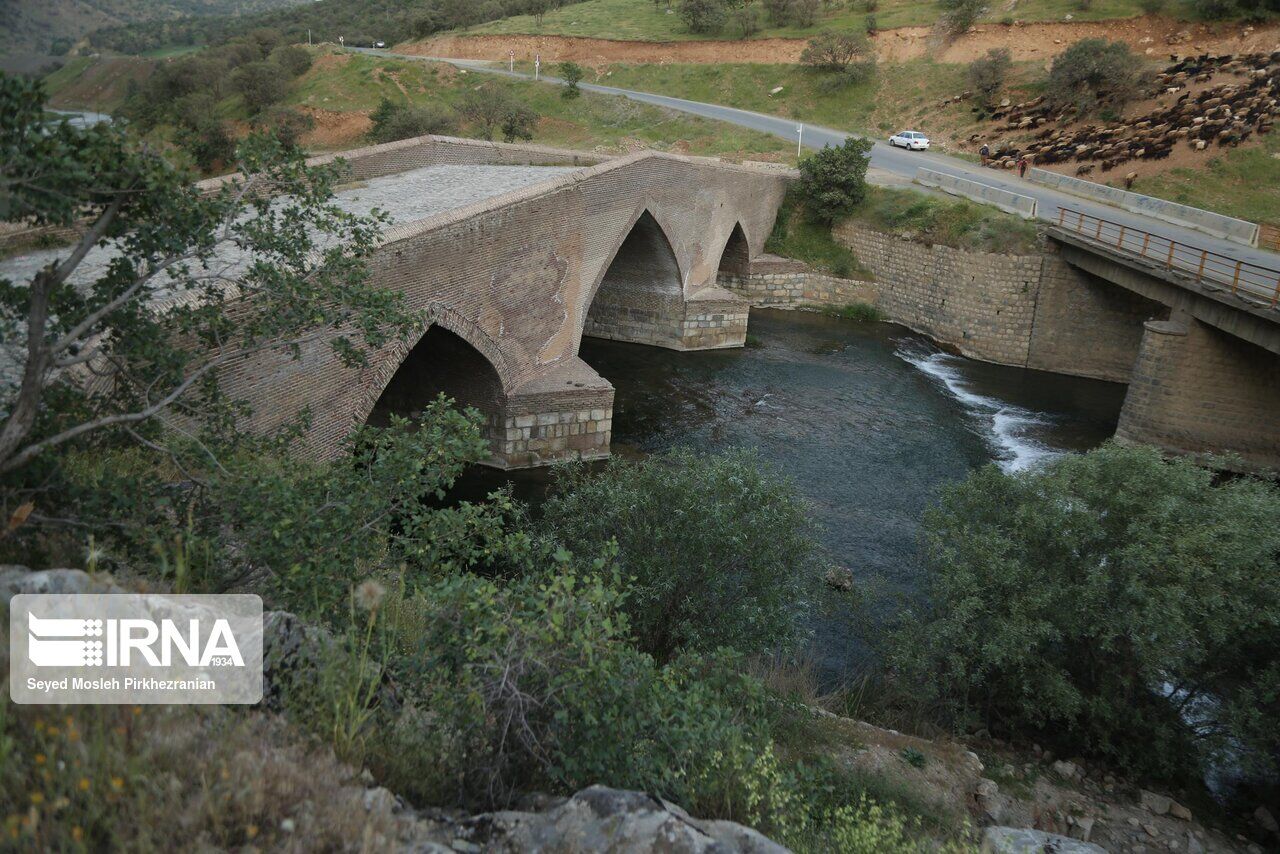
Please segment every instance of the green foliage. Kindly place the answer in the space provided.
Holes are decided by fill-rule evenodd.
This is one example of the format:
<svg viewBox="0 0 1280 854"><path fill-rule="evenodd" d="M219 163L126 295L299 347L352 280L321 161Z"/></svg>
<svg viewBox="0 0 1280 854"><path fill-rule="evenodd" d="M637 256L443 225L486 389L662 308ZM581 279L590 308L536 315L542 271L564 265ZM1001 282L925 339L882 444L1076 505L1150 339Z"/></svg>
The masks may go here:
<svg viewBox="0 0 1280 854"><path fill-rule="evenodd" d="M1082 116L1106 109L1117 112L1128 102L1140 96L1147 79L1141 60L1123 41L1110 42L1100 37L1077 41L1055 58L1046 79L1044 93L1048 103L1058 109L1073 109Z"/></svg>
<svg viewBox="0 0 1280 854"><path fill-rule="evenodd" d="M666 662L682 650L709 651L721 646L752 653L787 646L797 639L797 617L810 607L823 566L804 504L792 485L744 451L708 457L681 449L635 462L614 458L597 477L577 466L559 471L554 493L545 504L543 521L550 534L570 547L597 550L615 538L620 548L619 569L629 580L629 597L625 605L639 648Z"/></svg>
<svg viewBox="0 0 1280 854"><path fill-rule="evenodd" d="M573 99L580 96L581 91L578 85L585 73L584 69L576 63L571 61L560 62L558 67L560 75L565 82L565 87L561 94L564 99Z"/></svg>
<svg viewBox="0 0 1280 854"><path fill-rule="evenodd" d="M1035 251L1040 239L1035 225L1018 217L973 202L930 195L915 190L876 187L869 190L865 203L854 212L854 219L876 229L929 244L938 244L962 249L1009 254L1023 254Z"/></svg>
<svg viewBox="0 0 1280 854"><path fill-rule="evenodd" d="M818 222L804 215L802 204L794 190L789 190L775 220L774 227L766 243L766 252L802 261L817 270L842 278L874 279L873 274L864 267L850 250L834 239L830 225Z"/></svg>
<svg viewBox="0 0 1280 854"><path fill-rule="evenodd" d="M188 175L132 141L120 126L101 124L85 129L47 119L38 85L0 76L0 166L7 188L5 220L66 227L87 216L90 226L65 264L42 268L26 283L0 279L0 327L6 340L27 340L27 371L0 384L5 415L0 434L0 468L7 513L28 499L43 504L10 544L70 522L82 530L165 530L178 502L164 483L179 479L202 484L220 456L258 445L236 426L248 410L220 389L219 374L263 353L296 359L300 345L323 336L344 364L363 365L365 350L419 326L418 317L402 309L400 296L367 285L365 261L380 230L380 220L347 214L331 202L335 168L310 168L297 153L268 138L252 137L239 150L241 178L206 196ZM88 387L64 367L90 363L113 379L106 385ZM110 244L113 257L101 268L79 269L84 254ZM239 263L231 272L215 275L233 247ZM181 425L172 425L166 415L181 410ZM77 272L84 278L76 288L66 284ZM164 313L152 310L159 298L167 300ZM266 184L278 195L258 192Z"/></svg>
<svg viewBox="0 0 1280 854"><path fill-rule="evenodd" d="M938 4L943 10L937 26L947 38L955 38L967 32L987 10L987 0L939 0Z"/></svg>
<svg viewBox="0 0 1280 854"><path fill-rule="evenodd" d="M927 605L914 612L885 646L899 679L958 728L981 723L994 731L1036 737L1061 753L1097 755L1137 773L1165 777L1200 771L1210 759L1228 751L1234 763L1266 765L1278 755L1280 726L1280 492L1274 483L1242 477L1216 482L1214 473L1185 460L1166 461L1154 450L1106 446L1089 454L1065 457L1042 469L1007 475L990 465L944 491L939 505L924 517L928 560Z"/></svg>
<svg viewBox="0 0 1280 854"><path fill-rule="evenodd" d="M848 75L857 68L855 75L857 80L865 79L873 73L875 64L874 51L869 40L864 33L852 32L845 33L823 32L809 41L800 58L801 62L816 70Z"/></svg>
<svg viewBox="0 0 1280 854"><path fill-rule="evenodd" d="M274 135L284 147L295 148L299 146L303 135L314 128L315 120L311 114L280 105L269 107L264 113L259 115L256 127Z"/></svg>
<svg viewBox="0 0 1280 854"><path fill-rule="evenodd" d="M801 177L796 186L798 196L809 215L819 222L831 224L853 212L866 196L867 188L865 177L872 146L871 140L849 136L841 147L827 147L800 162Z"/></svg>
<svg viewBox="0 0 1280 854"><path fill-rule="evenodd" d="M394 102L384 97L370 117L373 124L368 136L373 142L383 143L425 135L449 135L456 132L458 122L452 112L442 105L406 105Z"/></svg>
<svg viewBox="0 0 1280 854"><path fill-rule="evenodd" d="M274 49L270 55L270 60L286 72L290 77L297 77L309 70L312 64L312 56L310 51L300 45L283 45Z"/></svg>
<svg viewBox="0 0 1280 854"><path fill-rule="evenodd" d="M900 755L901 759L907 764L914 768L921 769L927 764L927 760L924 754L918 749L914 747L906 747L901 750Z"/></svg>
<svg viewBox="0 0 1280 854"><path fill-rule="evenodd" d="M826 307L822 313L835 317L863 322L880 322L886 319L884 313L870 303L859 302L837 307Z"/></svg>
<svg viewBox="0 0 1280 854"><path fill-rule="evenodd" d="M699 34L710 34L719 32L723 27L727 19L727 10L724 0L678 0L677 13L689 32Z"/></svg>
<svg viewBox="0 0 1280 854"><path fill-rule="evenodd" d="M236 69L231 78L231 85L242 97L250 113L259 113L283 99L287 93L287 76L281 67L272 62L259 61L249 63Z"/></svg>
<svg viewBox="0 0 1280 854"><path fill-rule="evenodd" d="M504 89L487 85L467 92L459 104L458 111L472 126L481 139L492 140L496 132L501 131L504 141L509 142L532 139L539 116L533 109L517 100Z"/></svg>
<svg viewBox="0 0 1280 854"><path fill-rule="evenodd" d="M979 105L985 110L989 110L995 105L996 99L1005 84L1012 66L1012 56L1009 48L994 48L987 51L986 55L970 63L968 70L969 81Z"/></svg>

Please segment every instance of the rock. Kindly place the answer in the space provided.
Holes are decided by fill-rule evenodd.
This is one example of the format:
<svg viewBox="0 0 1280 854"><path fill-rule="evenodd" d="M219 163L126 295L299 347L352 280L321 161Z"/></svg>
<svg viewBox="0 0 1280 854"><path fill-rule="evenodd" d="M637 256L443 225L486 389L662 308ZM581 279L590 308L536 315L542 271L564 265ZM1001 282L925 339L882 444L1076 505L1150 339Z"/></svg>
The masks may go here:
<svg viewBox="0 0 1280 854"><path fill-rule="evenodd" d="M1188 832L1186 839L1186 846L1188 854L1205 854L1205 847L1192 833Z"/></svg>
<svg viewBox="0 0 1280 854"><path fill-rule="evenodd" d="M1164 815L1168 813L1173 802L1170 798L1145 790L1140 790L1140 800L1141 806L1150 812L1156 815Z"/></svg>
<svg viewBox="0 0 1280 854"><path fill-rule="evenodd" d="M1075 763L1065 760L1059 760L1052 763L1051 767L1054 772L1066 779L1073 780L1077 779L1081 774L1080 768Z"/></svg>
<svg viewBox="0 0 1280 854"><path fill-rule="evenodd" d="M1142 825L1142 828L1149 837L1156 838L1160 835L1159 834L1157 827L1153 824L1149 823Z"/></svg>
<svg viewBox="0 0 1280 854"><path fill-rule="evenodd" d="M852 571L846 567L838 566L832 566L827 571L824 578L826 584L833 589L841 591L850 591L854 588L854 583Z"/></svg>
<svg viewBox="0 0 1280 854"><path fill-rule="evenodd" d="M770 96L776 95L784 91L784 86L777 86L769 91Z"/></svg>
<svg viewBox="0 0 1280 854"><path fill-rule="evenodd" d="M386 788L379 787L366 790L363 795L363 804L366 812L393 812L396 806L396 796Z"/></svg>
<svg viewBox="0 0 1280 854"><path fill-rule="evenodd" d="M1036 830L1002 827L989 827L984 831L980 850L983 854L1042 854L1047 851L1056 854L1106 854L1106 850L1097 845L1068 837Z"/></svg>
<svg viewBox="0 0 1280 854"><path fill-rule="evenodd" d="M1169 815L1177 819L1188 822L1192 820L1192 813L1188 808L1176 802L1170 802Z"/></svg>
<svg viewBox="0 0 1280 854"><path fill-rule="evenodd" d="M690 854L741 852L745 854L787 854L787 850L751 828L727 821L699 821L677 806L644 793L593 786L579 792L551 810L538 813L501 812L478 815L460 822L453 845L462 840L478 847L468 850L528 851L554 851L560 854L584 854L600 851L634 854L656 851L683 852Z"/></svg>
<svg viewBox="0 0 1280 854"><path fill-rule="evenodd" d="M1260 805L1253 813L1253 821L1269 833L1275 835L1280 835L1280 825L1270 811L1264 806Z"/></svg>
<svg viewBox="0 0 1280 854"><path fill-rule="evenodd" d="M1087 842L1090 840L1095 822L1095 818L1084 816L1075 819L1070 835L1074 838Z"/></svg>
<svg viewBox="0 0 1280 854"><path fill-rule="evenodd" d="M24 566L5 565L0 567L0 595L6 599L19 594L72 594L114 592L119 589L108 576L94 577L79 569L53 569L33 571Z"/></svg>

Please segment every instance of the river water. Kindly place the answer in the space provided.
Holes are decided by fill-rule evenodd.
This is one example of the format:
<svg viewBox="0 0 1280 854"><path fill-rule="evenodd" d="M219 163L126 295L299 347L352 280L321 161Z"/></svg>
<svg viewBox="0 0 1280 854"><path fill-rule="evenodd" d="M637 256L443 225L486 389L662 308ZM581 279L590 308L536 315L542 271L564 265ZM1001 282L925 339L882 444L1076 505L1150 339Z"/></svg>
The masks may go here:
<svg viewBox="0 0 1280 854"><path fill-rule="evenodd" d="M811 504L823 541L834 561L850 568L857 580L907 594L918 588L920 517L940 486L992 461L1011 471L1033 466L1060 454L1093 448L1113 434L1124 393L1122 385L986 364L944 353L927 339L895 324L850 321L811 312L753 310L749 321L753 347L690 353L584 338L580 356L616 387L611 448L615 454L643 454L678 445L710 450L749 446L790 476ZM863 655L849 613L814 614L811 656L824 682L838 682L855 670ZM546 470L503 473L486 470L470 474L461 491L475 496L508 480L535 508L549 480Z"/></svg>

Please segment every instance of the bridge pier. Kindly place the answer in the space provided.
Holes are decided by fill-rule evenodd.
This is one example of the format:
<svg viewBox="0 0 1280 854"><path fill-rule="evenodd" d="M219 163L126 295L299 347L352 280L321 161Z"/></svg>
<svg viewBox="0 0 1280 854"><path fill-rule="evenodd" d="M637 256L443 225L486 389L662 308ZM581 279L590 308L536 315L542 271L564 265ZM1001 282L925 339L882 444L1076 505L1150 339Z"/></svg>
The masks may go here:
<svg viewBox="0 0 1280 854"><path fill-rule="evenodd" d="M1120 440L1151 444L1176 452L1192 454L1227 453L1240 456L1248 468L1280 469L1280 356L1201 322L1182 312L1175 312L1169 321L1147 321L1116 434Z"/></svg>
<svg viewBox="0 0 1280 854"><path fill-rule="evenodd" d="M526 468L573 460L594 460L609 456L614 388L584 363L576 359L572 363L525 383L507 394L501 405L488 419L489 438L493 454L486 464L503 469Z"/></svg>

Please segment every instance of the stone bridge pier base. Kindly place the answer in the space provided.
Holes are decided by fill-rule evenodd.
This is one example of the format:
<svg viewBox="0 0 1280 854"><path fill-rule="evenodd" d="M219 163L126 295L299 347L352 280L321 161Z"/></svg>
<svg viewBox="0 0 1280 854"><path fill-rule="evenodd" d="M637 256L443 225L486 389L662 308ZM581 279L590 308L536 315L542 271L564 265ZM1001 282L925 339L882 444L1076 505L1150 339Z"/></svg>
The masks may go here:
<svg viewBox="0 0 1280 854"><path fill-rule="evenodd" d="M1147 321L1116 434L1122 440L1152 444L1177 452L1196 454L1234 454L1243 459L1246 467L1280 469L1280 356L1192 319L1183 312L1175 312L1169 321Z"/></svg>
<svg viewBox="0 0 1280 854"><path fill-rule="evenodd" d="M489 436L493 455L487 464L502 469L524 468L574 460L594 460L609 456L614 388L581 360L575 359L573 363L527 382L507 394L504 401L488 418Z"/></svg>
<svg viewBox="0 0 1280 854"><path fill-rule="evenodd" d="M684 351L744 346L750 303L735 294L720 287L708 287L687 299L680 293L664 293L651 290L611 288L600 292L593 303L584 326L584 336L657 346Z"/></svg>

